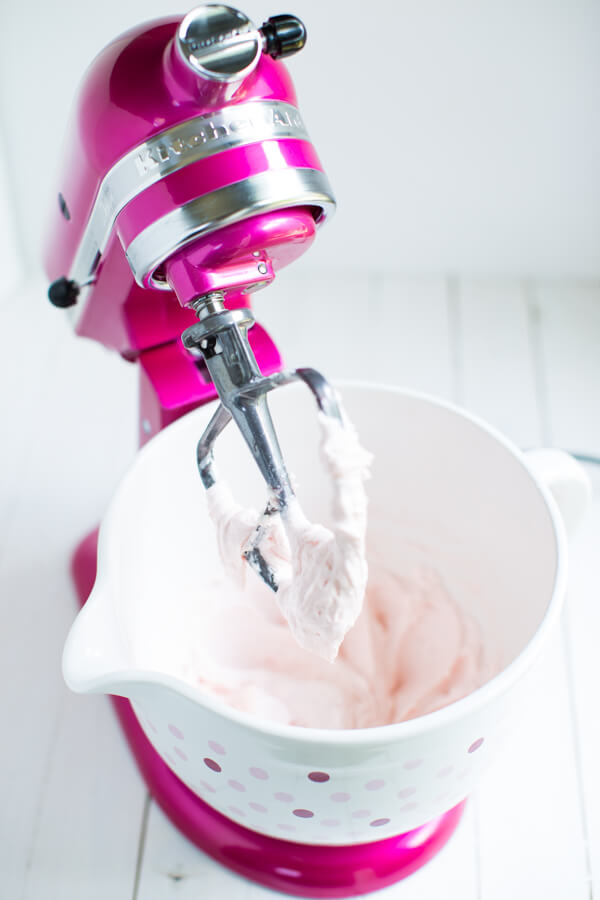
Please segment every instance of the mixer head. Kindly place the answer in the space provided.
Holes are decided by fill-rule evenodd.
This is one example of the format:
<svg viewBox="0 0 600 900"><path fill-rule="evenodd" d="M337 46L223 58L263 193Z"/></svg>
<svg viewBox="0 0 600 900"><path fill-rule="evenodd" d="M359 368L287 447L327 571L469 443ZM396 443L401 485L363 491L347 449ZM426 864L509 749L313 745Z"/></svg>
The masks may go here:
<svg viewBox="0 0 600 900"><path fill-rule="evenodd" d="M332 191L300 115L292 82L280 58L302 49L305 38L304 25L293 16L273 16L258 30L243 13L216 3L195 8L185 18L151 21L117 38L92 62L79 93L65 147L65 161L58 198L48 230L46 268L51 280L50 299L58 306L71 307L78 333L102 341L130 358L157 339L143 335L136 318L172 320L172 288L166 279L165 263L183 248L197 247L194 265L204 271L204 291L226 288L231 296L269 283L277 271L307 250L318 228L335 209Z"/></svg>
<svg viewBox="0 0 600 900"><path fill-rule="evenodd" d="M305 251L335 205L329 184L305 129L288 74L279 59L303 48L307 36L303 24L292 15L273 16L258 29L242 12L220 4L206 4L181 19L159 20L133 30L110 44L92 64L80 94L47 255L47 270L53 281L48 295L55 305L72 308L78 333L99 340L133 360L182 336L187 352L202 356L221 403L199 446L199 466L206 487L215 479L211 445L228 421L235 420L270 491L265 515L286 514L293 492L267 405L267 393L299 377L311 388L322 411L339 418L335 397L323 377L309 369L263 377L247 334L254 321L247 295L270 284L278 271ZM277 585L260 552L260 525L246 549L246 558L273 589Z"/></svg>

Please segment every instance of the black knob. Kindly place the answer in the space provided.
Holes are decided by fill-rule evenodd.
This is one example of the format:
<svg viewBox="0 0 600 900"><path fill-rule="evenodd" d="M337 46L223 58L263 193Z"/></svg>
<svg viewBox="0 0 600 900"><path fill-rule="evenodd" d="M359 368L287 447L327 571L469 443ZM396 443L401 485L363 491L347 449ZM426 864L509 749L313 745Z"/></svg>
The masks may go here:
<svg viewBox="0 0 600 900"><path fill-rule="evenodd" d="M79 291L78 285L74 282L62 277L53 282L48 289L48 296L52 304L60 308L67 308L76 304Z"/></svg>
<svg viewBox="0 0 600 900"><path fill-rule="evenodd" d="M307 33L303 21L292 15L283 14L270 17L262 26L261 31L265 40L265 52L275 59L291 55L302 49L306 42Z"/></svg>

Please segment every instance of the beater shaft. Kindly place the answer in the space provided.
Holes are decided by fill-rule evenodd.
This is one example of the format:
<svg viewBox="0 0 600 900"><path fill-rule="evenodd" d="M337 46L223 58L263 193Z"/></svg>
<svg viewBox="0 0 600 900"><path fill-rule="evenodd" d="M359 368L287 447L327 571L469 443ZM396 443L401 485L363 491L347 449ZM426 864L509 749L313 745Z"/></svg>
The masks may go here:
<svg viewBox="0 0 600 900"><path fill-rule="evenodd" d="M201 316L201 320L183 333L183 343L188 348L197 347L203 356L224 408L235 421L279 507L285 506L292 490L289 478L265 396L267 388L247 338L247 330L255 321L250 309L227 310L221 297L212 294L195 302L196 312ZM228 421L221 415L213 425L220 426L211 438L213 442Z"/></svg>

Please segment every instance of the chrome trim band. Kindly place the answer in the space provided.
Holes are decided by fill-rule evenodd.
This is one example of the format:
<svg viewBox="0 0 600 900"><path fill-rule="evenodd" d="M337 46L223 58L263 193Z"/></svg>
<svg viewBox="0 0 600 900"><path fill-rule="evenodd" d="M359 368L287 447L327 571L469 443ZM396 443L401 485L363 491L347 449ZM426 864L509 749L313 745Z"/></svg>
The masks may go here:
<svg viewBox="0 0 600 900"><path fill-rule="evenodd" d="M317 221L322 221L335 210L335 202L327 177L319 170L307 168L289 168L280 170L270 170L208 193L174 210L151 224L132 241L126 251L126 255L137 282L142 286L148 286L148 278L154 288L169 289L168 285L154 279L153 274L156 268L175 251L197 237L263 212L297 206L315 206L322 209Z"/></svg>
<svg viewBox="0 0 600 900"><path fill-rule="evenodd" d="M213 114L200 116L159 133L130 151L109 170L103 179L68 275L69 279L81 284L92 277L101 254L105 248L116 218L125 205L152 184L194 162L232 148L250 145L265 140L282 138L309 139L299 111L289 103L263 100L224 107Z"/></svg>

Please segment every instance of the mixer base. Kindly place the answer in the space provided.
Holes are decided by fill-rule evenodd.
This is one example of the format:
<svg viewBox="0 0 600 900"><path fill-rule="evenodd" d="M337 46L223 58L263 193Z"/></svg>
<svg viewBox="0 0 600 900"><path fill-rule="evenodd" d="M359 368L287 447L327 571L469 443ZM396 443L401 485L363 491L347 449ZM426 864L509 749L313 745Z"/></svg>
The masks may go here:
<svg viewBox="0 0 600 900"><path fill-rule="evenodd" d="M120 697L112 697L117 714L136 761L153 797L177 828L193 843L224 866L249 879L284 893L305 897L337 898L361 895L383 888L413 873L430 859L443 847L458 825L465 801L438 817L412 831L376 842L349 846L312 846L271 838L241 827L211 808L194 794L176 777L149 742L139 724L129 701ZM93 531L78 547L73 558L72 573L80 604L84 604L91 591L96 574L97 531Z"/></svg>

